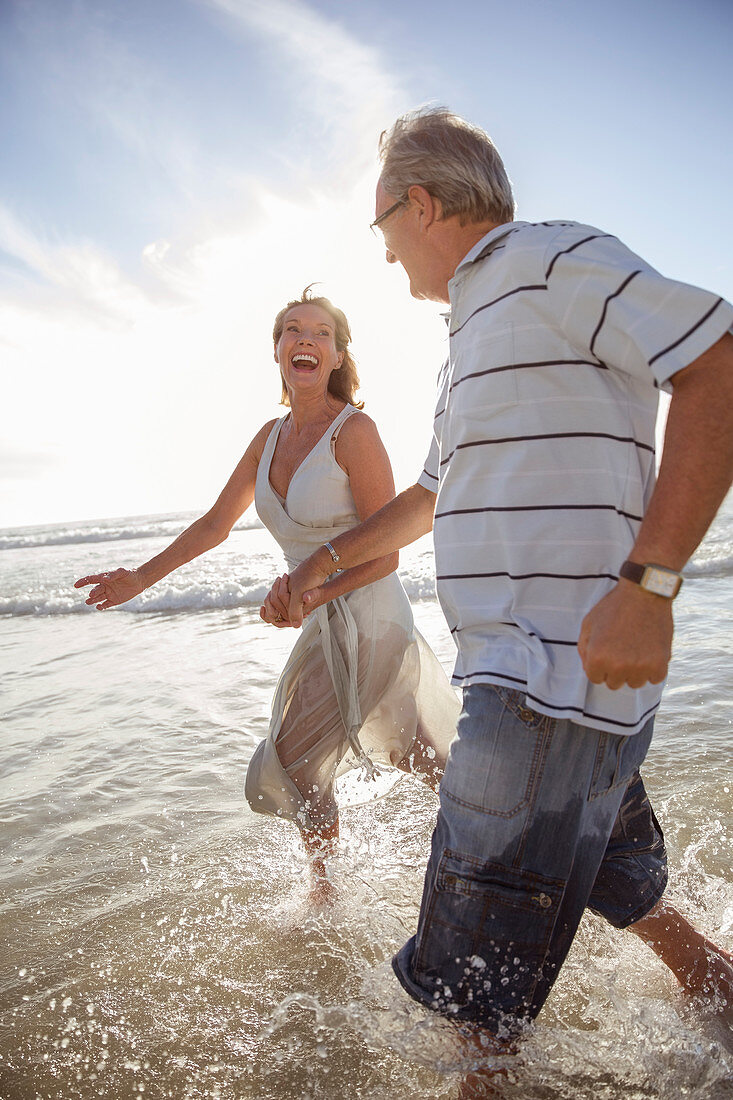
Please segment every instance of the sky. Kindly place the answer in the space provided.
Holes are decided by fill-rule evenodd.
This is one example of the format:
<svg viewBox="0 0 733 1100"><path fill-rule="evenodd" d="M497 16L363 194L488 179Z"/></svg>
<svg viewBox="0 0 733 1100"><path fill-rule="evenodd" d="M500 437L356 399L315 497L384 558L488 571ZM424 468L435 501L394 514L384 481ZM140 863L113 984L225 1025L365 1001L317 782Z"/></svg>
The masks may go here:
<svg viewBox="0 0 733 1100"><path fill-rule="evenodd" d="M726 0L524 0L452 0L404 0L0 0L0 360L1 366L0 527L207 509L260 425L283 412L270 332L276 311L312 281L348 314L366 403L392 457L399 489L418 477L430 437L435 380L447 346L440 305L411 300L406 278L367 229L374 212L378 136L401 113L424 103L445 104L492 134L512 179L521 220L574 219L612 231L663 273L733 298L733 142L731 133L733 4Z"/></svg>

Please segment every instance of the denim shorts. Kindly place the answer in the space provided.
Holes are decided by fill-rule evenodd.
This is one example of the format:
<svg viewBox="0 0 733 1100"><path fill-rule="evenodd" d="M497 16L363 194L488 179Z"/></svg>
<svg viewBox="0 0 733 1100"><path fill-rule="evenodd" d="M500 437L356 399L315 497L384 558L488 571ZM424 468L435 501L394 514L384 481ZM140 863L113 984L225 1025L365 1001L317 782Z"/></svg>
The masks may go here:
<svg viewBox="0 0 733 1100"><path fill-rule="evenodd" d="M527 706L525 696L511 689L478 683L464 690L464 704L440 789L440 807L426 875L417 933L392 960L395 972L408 993L432 1009L501 1032L537 1015L551 989L587 905L620 928L639 919L657 903L666 886L666 857L661 833L637 771L652 739L653 719L634 737L617 736L537 713Z"/></svg>

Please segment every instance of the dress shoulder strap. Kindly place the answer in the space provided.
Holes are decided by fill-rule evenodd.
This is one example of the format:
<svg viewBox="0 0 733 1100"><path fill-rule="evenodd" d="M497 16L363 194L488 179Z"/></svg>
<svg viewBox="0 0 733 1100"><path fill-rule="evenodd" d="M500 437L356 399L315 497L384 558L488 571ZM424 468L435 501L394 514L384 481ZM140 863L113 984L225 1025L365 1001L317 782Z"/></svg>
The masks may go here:
<svg viewBox="0 0 733 1100"><path fill-rule="evenodd" d="M265 468L268 470L281 429L289 413L281 418L275 420L266 440L260 459L258 468Z"/></svg>
<svg viewBox="0 0 733 1100"><path fill-rule="evenodd" d="M333 422L331 428L330 443L333 450L343 425L350 416L358 411L353 405L347 404L343 410L338 415Z"/></svg>

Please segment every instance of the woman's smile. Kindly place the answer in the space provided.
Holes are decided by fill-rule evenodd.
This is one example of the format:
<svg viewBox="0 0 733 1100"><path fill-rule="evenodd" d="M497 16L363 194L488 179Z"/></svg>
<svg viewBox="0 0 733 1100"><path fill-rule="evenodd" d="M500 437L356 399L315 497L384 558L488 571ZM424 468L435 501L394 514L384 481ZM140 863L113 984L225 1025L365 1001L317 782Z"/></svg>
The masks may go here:
<svg viewBox="0 0 733 1100"><path fill-rule="evenodd" d="M298 384L297 380L310 379L307 386L307 393L322 388L325 394L331 373L340 367L343 356L336 348L334 322L326 310L316 304L302 303L289 310L284 319L283 329L275 347L275 357L281 368L286 385Z"/></svg>
<svg viewBox="0 0 733 1100"><path fill-rule="evenodd" d="M318 365L318 360L316 356L312 354L304 352L296 352L291 358L291 365L297 370L311 371L317 369Z"/></svg>

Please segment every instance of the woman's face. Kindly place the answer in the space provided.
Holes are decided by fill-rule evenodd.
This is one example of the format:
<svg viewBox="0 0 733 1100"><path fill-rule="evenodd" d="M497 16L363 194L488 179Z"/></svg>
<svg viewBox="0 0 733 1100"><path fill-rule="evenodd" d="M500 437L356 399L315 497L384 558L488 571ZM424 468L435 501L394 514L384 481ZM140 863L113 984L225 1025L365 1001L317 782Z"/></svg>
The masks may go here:
<svg viewBox="0 0 733 1100"><path fill-rule="evenodd" d="M335 348L335 323L328 312L318 305L306 303L291 308L284 317L282 333L275 346L275 359L278 364L292 403L293 395L325 394L332 371L339 368L344 355Z"/></svg>

